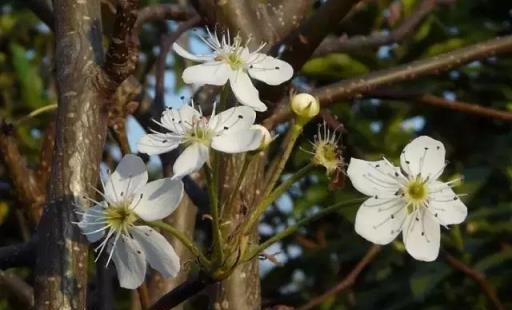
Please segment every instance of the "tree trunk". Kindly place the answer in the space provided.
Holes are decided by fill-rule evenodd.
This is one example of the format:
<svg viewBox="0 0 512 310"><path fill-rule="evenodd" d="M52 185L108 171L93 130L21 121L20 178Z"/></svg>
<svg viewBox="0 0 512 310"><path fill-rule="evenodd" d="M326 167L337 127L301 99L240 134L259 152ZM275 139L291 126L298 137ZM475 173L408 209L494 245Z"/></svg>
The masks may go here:
<svg viewBox="0 0 512 310"><path fill-rule="evenodd" d="M91 187L97 184L98 169L106 134L106 121L105 102L95 86L96 74L103 59L100 6L100 1L96 0L79 1L54 0L56 55L55 59L59 102L57 115L56 136L51 175L49 183L48 202L38 228L39 239L37 251L37 263L35 278L35 301L37 309L86 309L87 269L87 242L73 222L78 220L74 211L77 205L86 205L83 195L93 196L94 192Z"/></svg>

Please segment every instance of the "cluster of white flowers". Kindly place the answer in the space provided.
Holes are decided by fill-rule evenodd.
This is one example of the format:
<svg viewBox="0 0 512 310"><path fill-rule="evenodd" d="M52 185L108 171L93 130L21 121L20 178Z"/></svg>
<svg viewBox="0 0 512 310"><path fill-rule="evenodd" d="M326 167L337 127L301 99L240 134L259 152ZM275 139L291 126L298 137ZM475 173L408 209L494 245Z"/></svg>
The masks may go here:
<svg viewBox="0 0 512 310"><path fill-rule="evenodd" d="M121 287L135 289L144 281L147 263L165 276L174 276L180 271L180 260L170 243L147 223L168 217L178 206L184 193L181 178L198 170L208 162L212 151L227 153L241 153L260 150L271 142L271 135L264 127L254 124L257 110L265 112L266 108L250 78L256 79L270 85L282 84L293 76L293 68L284 61L259 53L263 46L252 52L236 37L232 43L228 35L220 38L208 32L209 38L203 40L214 52L209 55L192 55L175 43L173 47L178 54L188 59L203 63L184 69L183 79L186 83L224 85L228 82L235 97L242 104L216 113L215 106L210 116L204 116L200 108L188 103L177 109L169 108L163 112L159 121L154 121L162 128L146 135L138 142L138 151L149 155L162 154L182 146L183 150L173 165L174 176L147 183L148 177L145 164L135 155L125 155L115 170L103 184L103 191L98 191L103 201L87 198L95 204L89 208L78 208L81 219L77 224L91 243L99 242L96 248L99 257L105 250L108 254L107 264L112 260L115 265ZM352 158L347 173L355 188L370 198L364 202L357 213L355 227L356 232L369 241L379 244L389 244L401 231L407 251L416 259L430 261L437 257L440 243L440 225L456 224L465 220L467 209L451 188L451 182L445 183L437 181L445 166L445 150L442 143L427 137L420 137L406 146L401 156L401 170L385 159L373 162ZM329 176L344 166L336 135L321 131L314 144L314 163L325 167ZM290 101L298 120L310 119L319 113L320 106L317 99L308 94L300 94Z"/></svg>

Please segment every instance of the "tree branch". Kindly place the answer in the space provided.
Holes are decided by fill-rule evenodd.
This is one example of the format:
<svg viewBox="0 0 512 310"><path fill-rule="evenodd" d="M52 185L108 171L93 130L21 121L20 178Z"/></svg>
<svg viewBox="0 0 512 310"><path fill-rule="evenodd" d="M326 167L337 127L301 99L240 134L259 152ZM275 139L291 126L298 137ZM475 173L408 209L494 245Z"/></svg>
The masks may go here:
<svg viewBox="0 0 512 310"><path fill-rule="evenodd" d="M341 100L349 99L362 94L366 94L379 87L385 85L404 81L413 80L424 76L441 73L462 65L468 62L492 56L498 54L508 52L512 50L512 35L509 35L479 43L447 53L433 57L424 60L420 60L388 69L376 71L366 75L345 80L322 87L311 92L311 94L319 98L320 102L324 107ZM281 122L289 120L292 116L289 106L285 103L290 99L284 98L279 105L281 107L263 122L266 127L271 129Z"/></svg>
<svg viewBox="0 0 512 310"><path fill-rule="evenodd" d="M318 47L314 52L314 56L321 56L329 53L340 52L349 52L368 48L372 48L402 41L414 33L414 31L429 14L440 4L451 4L455 2L455 0L423 0L417 7L413 14L404 19L401 24L390 32L384 32L374 33L366 36L362 35L349 38L343 37L338 38L332 37L326 38Z"/></svg>
<svg viewBox="0 0 512 310"><path fill-rule="evenodd" d="M106 74L105 79L99 79L103 82L101 86L111 93L115 92L117 88L127 77L133 73L136 67L138 59L138 44L132 35L133 30L138 16L138 10L139 0L119 0L117 3L116 15L109 47L106 56L106 60L103 69Z"/></svg>
<svg viewBox="0 0 512 310"><path fill-rule="evenodd" d="M199 275L196 279L187 281L181 284L171 291L163 296L148 309L151 310L167 310L172 308L180 304L189 298L199 293L205 288L210 285L214 283L215 281L204 275Z"/></svg>
<svg viewBox="0 0 512 310"><path fill-rule="evenodd" d="M394 91L396 90L377 90L369 93L372 97L374 96L381 99L406 100L414 101L421 104L444 108L459 112L470 114L478 116L507 121L512 121L512 112L504 111L482 106L477 104L462 102L463 101L449 100L428 94L422 94Z"/></svg>
<svg viewBox="0 0 512 310"><path fill-rule="evenodd" d="M305 305L296 310L306 310L314 308L323 302L327 299L332 296L340 293L351 287L355 282L360 273L365 269L367 265L371 263L379 253L382 247L378 245L372 245L364 256L343 280L333 287L321 295L313 299Z"/></svg>
<svg viewBox="0 0 512 310"><path fill-rule="evenodd" d="M491 283L487 280L485 274L474 269L464 263L460 260L447 253L443 253L442 257L446 261L448 265L457 270L465 274L479 285L482 291L492 303L495 309L500 310L505 310L505 307L499 299L495 289Z"/></svg>
<svg viewBox="0 0 512 310"><path fill-rule="evenodd" d="M144 24L156 21L169 19L177 21L184 21L189 19L196 14L190 10L185 10L181 5L173 4L155 4L153 5L147 6L139 10L138 14L137 19L133 28L133 32L136 34L140 33Z"/></svg>
<svg viewBox="0 0 512 310"><path fill-rule="evenodd" d="M324 4L310 17L304 22L293 36L284 42L286 47L281 56L281 58L291 64L295 70L299 70L302 66L310 57L318 46L335 25L339 23L359 0L329 0Z"/></svg>
<svg viewBox="0 0 512 310"><path fill-rule="evenodd" d="M24 309L32 309L34 305L34 293L33 288L29 285L22 279L15 274L11 272L0 270L0 289L7 291L11 296L15 296L17 301L24 306Z"/></svg>

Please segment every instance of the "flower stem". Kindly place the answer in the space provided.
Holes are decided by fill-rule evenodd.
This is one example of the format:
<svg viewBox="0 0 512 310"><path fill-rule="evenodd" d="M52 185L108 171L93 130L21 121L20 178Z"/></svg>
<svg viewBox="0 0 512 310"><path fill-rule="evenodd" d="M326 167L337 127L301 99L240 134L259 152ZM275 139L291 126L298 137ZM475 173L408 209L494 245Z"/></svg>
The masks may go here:
<svg viewBox="0 0 512 310"><path fill-rule="evenodd" d="M278 198L295 183L310 172L314 167L313 163L309 163L285 181L280 185L273 191L268 195L264 196L263 200L261 200L255 208L245 226L243 230L244 234L248 233L254 225L256 225L264 211L270 206L270 204Z"/></svg>
<svg viewBox="0 0 512 310"><path fill-rule="evenodd" d="M169 233L182 242L185 247L193 254L197 257L201 265L207 268L211 267L210 266L210 261L206 258L202 252L193 241L188 238L183 232L181 232L172 226L162 221L155 221L151 222L144 222L147 224L155 228L159 228Z"/></svg>
<svg viewBox="0 0 512 310"><path fill-rule="evenodd" d="M218 169L219 165L218 154L212 151L213 161L212 159L213 171L206 166L205 167L205 173L210 201L211 212L212 218L212 234L213 238L214 258L217 262L223 262L223 257L222 234L220 228L219 202L218 187Z"/></svg>
<svg viewBox="0 0 512 310"><path fill-rule="evenodd" d="M237 180L228 199L224 205L227 207L231 206L236 196L240 189L240 187L244 178L250 163L251 163L253 158L255 156L247 152L244 158L241 170L237 178Z"/></svg>
<svg viewBox="0 0 512 310"><path fill-rule="evenodd" d="M262 197L266 197L271 192L279 178L286 164L288 159L291 154L296 141L302 131L303 126L303 122L295 122L292 126L288 132L284 140L285 149L281 157L280 157L273 162L270 168L268 176L266 179L268 181L264 191Z"/></svg>
<svg viewBox="0 0 512 310"><path fill-rule="evenodd" d="M323 209L315 214L303 219L299 221L294 225L290 226L262 243L243 257L242 261L246 262L252 259L267 248L273 244L289 236L297 231L301 227L317 220L329 214L338 210L339 208L363 201L363 200L367 198L360 198L336 203Z"/></svg>

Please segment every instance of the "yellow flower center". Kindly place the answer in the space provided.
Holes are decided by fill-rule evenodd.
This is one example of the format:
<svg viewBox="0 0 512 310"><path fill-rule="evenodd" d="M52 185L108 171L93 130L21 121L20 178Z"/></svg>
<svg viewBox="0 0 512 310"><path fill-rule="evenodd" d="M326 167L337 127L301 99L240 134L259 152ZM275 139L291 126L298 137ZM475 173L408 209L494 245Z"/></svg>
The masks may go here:
<svg viewBox="0 0 512 310"><path fill-rule="evenodd" d="M185 137L185 143L189 145L194 143L198 143L203 144L207 146L209 146L214 135L214 133L210 130L200 125L198 126L194 126L194 128L187 133Z"/></svg>
<svg viewBox="0 0 512 310"><path fill-rule="evenodd" d="M338 153L337 146L329 141L318 141L315 145L313 161L316 164L325 167L328 175L331 175L337 168L343 164L341 157Z"/></svg>
<svg viewBox="0 0 512 310"><path fill-rule="evenodd" d="M415 209L424 204L428 197L428 188L425 182L419 178L414 179L410 180L403 190L406 199L408 203L407 211L411 214Z"/></svg>
<svg viewBox="0 0 512 310"><path fill-rule="evenodd" d="M130 208L130 202L123 202L118 204L110 206L105 209L105 219L108 225L110 225L113 229L117 231L121 230L125 231L128 228L134 224L137 219L136 215Z"/></svg>

